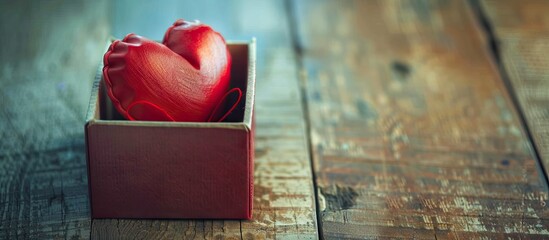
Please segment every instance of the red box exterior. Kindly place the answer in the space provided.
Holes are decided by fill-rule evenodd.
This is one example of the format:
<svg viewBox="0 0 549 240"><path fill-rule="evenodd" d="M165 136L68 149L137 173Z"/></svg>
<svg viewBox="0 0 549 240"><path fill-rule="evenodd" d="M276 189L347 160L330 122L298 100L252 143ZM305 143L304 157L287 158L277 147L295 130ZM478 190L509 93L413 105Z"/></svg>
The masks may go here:
<svg viewBox="0 0 549 240"><path fill-rule="evenodd" d="M193 123L151 122L116 120L102 117L101 111L113 111L108 105L108 98L101 95L101 77L99 72L92 94L86 127L86 139L88 158L88 177L92 218L195 218L251 219L253 195L253 104L255 77L255 41L245 44L228 44L234 62L230 81L241 81L246 92L239 121L227 123Z"/></svg>

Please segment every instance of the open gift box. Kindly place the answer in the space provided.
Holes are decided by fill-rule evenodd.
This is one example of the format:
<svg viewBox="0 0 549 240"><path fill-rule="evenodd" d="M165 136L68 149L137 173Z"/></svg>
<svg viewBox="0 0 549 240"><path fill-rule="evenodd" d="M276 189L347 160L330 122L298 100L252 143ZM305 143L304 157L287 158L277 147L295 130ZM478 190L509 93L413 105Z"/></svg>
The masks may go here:
<svg viewBox="0 0 549 240"><path fill-rule="evenodd" d="M253 120L255 71L255 40L248 42L227 42L232 57L231 80L231 87L240 87L244 94L242 100L237 107L224 122L217 123L201 122L173 122L129 121L122 118L115 109L106 93L101 70L97 73L90 101L85 128L86 138L88 175L91 211L92 218L205 218L250 219L252 211L253 187L254 124Z"/></svg>

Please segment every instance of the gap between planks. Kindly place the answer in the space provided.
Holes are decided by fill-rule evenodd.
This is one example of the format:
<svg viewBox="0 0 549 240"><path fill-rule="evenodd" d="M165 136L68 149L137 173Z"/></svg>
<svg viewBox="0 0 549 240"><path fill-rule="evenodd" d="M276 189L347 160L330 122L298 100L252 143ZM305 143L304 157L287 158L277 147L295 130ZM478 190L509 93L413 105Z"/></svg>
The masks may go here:
<svg viewBox="0 0 549 240"><path fill-rule="evenodd" d="M520 102L512 82L502 60L501 46L495 33L493 24L484 8L480 2L482 0L468 0L469 5L476 19L480 29L482 29L487 41L487 48L491 55L494 63L496 66L503 83L519 119L521 125L524 130L524 132L529 141L534 153L536 162L542 176L546 184L549 185L549 179L547 171L547 167L544 163L531 129L527 121L527 116Z"/></svg>

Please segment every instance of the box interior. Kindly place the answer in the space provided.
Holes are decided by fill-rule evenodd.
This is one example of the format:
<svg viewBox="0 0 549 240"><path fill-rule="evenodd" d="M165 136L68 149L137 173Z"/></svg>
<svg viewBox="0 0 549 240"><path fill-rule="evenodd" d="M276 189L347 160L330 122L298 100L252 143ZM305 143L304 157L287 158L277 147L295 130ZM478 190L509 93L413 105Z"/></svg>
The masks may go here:
<svg viewBox="0 0 549 240"><path fill-rule="evenodd" d="M227 44L232 58L230 88L238 87L242 91L243 95L239 104L234 110L223 122L243 122L244 118L246 102L248 71L248 44L240 43ZM106 93L106 88L104 84L104 80L102 77L99 89L99 97L98 101L99 105L99 120L120 120L124 121L126 120L114 107L111 100ZM230 106L225 106L225 111L227 111ZM236 96L233 96L232 101L236 100Z"/></svg>

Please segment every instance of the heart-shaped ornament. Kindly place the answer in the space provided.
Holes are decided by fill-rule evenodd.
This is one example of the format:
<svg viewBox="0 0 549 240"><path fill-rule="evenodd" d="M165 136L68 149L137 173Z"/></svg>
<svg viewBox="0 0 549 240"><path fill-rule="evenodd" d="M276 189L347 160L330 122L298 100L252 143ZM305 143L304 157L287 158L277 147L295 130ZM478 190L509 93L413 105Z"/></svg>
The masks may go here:
<svg viewBox="0 0 549 240"><path fill-rule="evenodd" d="M223 98L227 96L230 79L231 58L223 37L208 26L200 23L178 20L166 33L162 44L131 33L120 41L114 41L105 55L103 73L109 95L116 109L129 120L176 121L198 122L211 121L213 116L220 113L215 113L223 103Z"/></svg>

